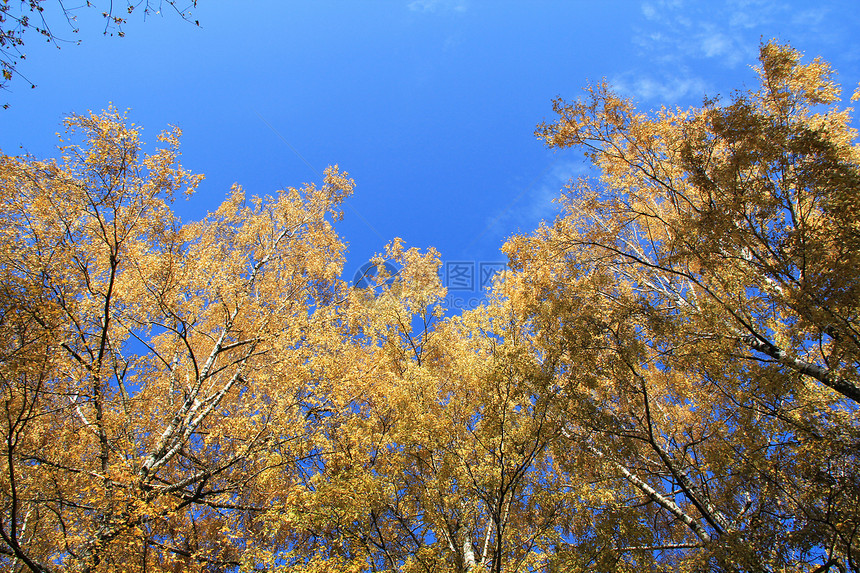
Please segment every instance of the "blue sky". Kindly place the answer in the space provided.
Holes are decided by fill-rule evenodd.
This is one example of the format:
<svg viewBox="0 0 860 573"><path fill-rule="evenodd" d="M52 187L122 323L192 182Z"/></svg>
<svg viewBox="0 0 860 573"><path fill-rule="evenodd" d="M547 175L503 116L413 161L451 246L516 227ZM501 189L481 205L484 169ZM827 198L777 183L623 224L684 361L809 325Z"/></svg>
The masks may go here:
<svg viewBox="0 0 860 573"><path fill-rule="evenodd" d="M403 237L409 246L437 247L445 261L503 261L498 249L510 234L529 231L555 213L552 200L568 179L588 170L577 152L549 152L532 136L536 124L551 117L552 97L576 98L587 83L605 78L644 109L699 105L705 96L729 95L735 90L755 86L754 66L760 41L775 37L833 64L848 96L860 80L860 4L856 1L734 1L650 0L646 1L332 0L201 0L195 14L199 28L172 15L131 15L124 38L105 37L98 11L78 11L80 34L72 34L61 21L54 21L54 32L82 44L64 44L60 50L31 35L20 70L37 88L16 79L0 97L11 108L0 113L0 150L10 155L26 151L38 157L55 156L59 124L67 114L101 110L112 103L142 127L149 142L170 123L183 129L183 164L206 177L194 199L177 201L176 208L185 220L198 219L217 206L235 181L257 196L320 179L324 167L337 162L358 184L338 230L350 246L345 278L394 237Z"/></svg>

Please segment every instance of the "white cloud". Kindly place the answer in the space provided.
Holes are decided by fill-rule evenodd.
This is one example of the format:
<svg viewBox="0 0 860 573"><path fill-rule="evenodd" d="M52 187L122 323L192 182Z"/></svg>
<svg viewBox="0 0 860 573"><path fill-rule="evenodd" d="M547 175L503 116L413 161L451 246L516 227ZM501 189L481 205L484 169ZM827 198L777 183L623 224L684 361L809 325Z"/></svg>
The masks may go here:
<svg viewBox="0 0 860 573"><path fill-rule="evenodd" d="M552 222L562 207L554 201L560 197L565 186L577 178L590 174L590 165L579 158L566 160L560 153L548 166L520 191L518 195L501 210L488 219L484 230L476 237L475 241L501 236L507 237L516 232L528 233L537 228L542 221Z"/></svg>
<svg viewBox="0 0 860 573"><path fill-rule="evenodd" d="M820 25L824 20L829 10L825 8L814 8L798 12L794 15L793 21L798 24L811 25Z"/></svg>
<svg viewBox="0 0 860 573"><path fill-rule="evenodd" d="M467 3L463 0L413 0L407 4L408 9L412 11L428 13L433 13L439 11L444 11L465 12L467 8Z"/></svg>
<svg viewBox="0 0 860 573"><path fill-rule="evenodd" d="M617 74L615 85L624 93L642 100L658 100L662 103L675 103L680 98L693 98L698 101L684 101L685 104L700 102L701 96L727 92L726 78L745 72L741 68L756 65L760 43L774 38L807 52L810 59L824 51L822 47L839 52L841 59L860 58L855 37L850 35L856 27L856 16L844 12L853 0L823 0L806 6L801 2L788 3L780 0L725 0L721 2L703 2L699 0L639 0L639 11L630 38L639 58ZM809 46L816 46L812 53Z"/></svg>
<svg viewBox="0 0 860 573"><path fill-rule="evenodd" d="M700 49L704 57L720 59L728 67L733 68L741 63L752 61L755 57L756 53L749 42L745 44L743 40L736 35L731 35L715 29L711 26L704 26L702 30L697 37L700 43Z"/></svg>
<svg viewBox="0 0 860 573"><path fill-rule="evenodd" d="M654 20L657 16L657 12L654 6L647 2L642 5L642 12L645 17L649 20Z"/></svg>
<svg viewBox="0 0 860 573"><path fill-rule="evenodd" d="M723 55L729 51L731 42L722 34L718 32L709 35L705 35L702 39L702 47L706 56L709 57L713 57Z"/></svg>
<svg viewBox="0 0 860 573"><path fill-rule="evenodd" d="M655 61L668 63L689 62L691 58L710 58L718 60L726 67L733 68L740 63L754 60L760 39L754 28L759 29L765 24L780 16L785 8L771 0L730 0L724 3L687 3L670 0L649 0L641 5L645 19L634 40Z"/></svg>
<svg viewBox="0 0 860 573"><path fill-rule="evenodd" d="M692 100L699 103L708 95L709 89L708 83L701 78L690 76L668 76L661 78L642 76L635 77L630 74L616 77L611 82L615 90L622 95L630 97L639 102L653 102L669 106L682 104L682 100Z"/></svg>
<svg viewBox="0 0 860 573"><path fill-rule="evenodd" d="M546 220L551 222L559 211L560 207L557 202L566 186L574 182L579 178L592 174L591 165L581 160L573 160L557 161L553 163L549 171L540 182L530 199L530 208L528 212L532 219L538 221Z"/></svg>

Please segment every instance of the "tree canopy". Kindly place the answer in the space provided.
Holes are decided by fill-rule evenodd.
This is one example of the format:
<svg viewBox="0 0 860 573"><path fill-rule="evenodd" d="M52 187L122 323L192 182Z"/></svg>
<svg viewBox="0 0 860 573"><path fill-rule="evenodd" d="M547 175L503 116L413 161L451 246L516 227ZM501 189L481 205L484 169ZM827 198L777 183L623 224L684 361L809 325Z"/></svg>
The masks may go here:
<svg viewBox="0 0 860 573"><path fill-rule="evenodd" d="M235 186L222 205L199 222L182 222L170 209L175 193L192 193L201 179L180 166L178 128L163 133L153 154L144 153L139 131L115 110L70 117L60 160L5 156L0 159L0 504L0 563L10 571L797 571L860 571L860 302L858 211L860 200L860 147L828 65L771 42L761 48L759 88L696 108L643 114L603 83L587 88L584 98L555 101L556 120L539 126L536 133L549 147L583 149L601 176L570 183L561 198L562 215L503 246L511 268L497 277L484 305L453 317L443 307L439 252L409 248L395 238L375 260L380 270L360 289L341 280L345 246L334 227L354 182L334 165L321 183L252 198Z"/></svg>

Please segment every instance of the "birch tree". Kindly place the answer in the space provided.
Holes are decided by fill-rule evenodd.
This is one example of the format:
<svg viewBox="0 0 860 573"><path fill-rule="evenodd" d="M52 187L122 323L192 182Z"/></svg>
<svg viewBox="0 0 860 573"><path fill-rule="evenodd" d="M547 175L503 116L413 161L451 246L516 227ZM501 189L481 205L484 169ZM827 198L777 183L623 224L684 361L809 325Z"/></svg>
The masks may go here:
<svg viewBox="0 0 860 573"><path fill-rule="evenodd" d="M239 568L258 539L271 543L253 519L270 505L269 474L313 454L314 412L325 399L325 351L338 327L330 304L344 293L339 278L343 246L329 223L353 183L335 168L327 170L323 186L284 190L275 197L249 198L236 186L222 206L198 223L182 223L169 209L174 193L191 193L200 180L179 165L177 128L161 134L156 152L144 154L138 130L112 109L100 115L74 116L67 121L71 140L64 144L61 162L5 157L0 162L0 208L2 212L2 398L0 494L0 558L8 570L191 570Z"/></svg>
<svg viewBox="0 0 860 573"><path fill-rule="evenodd" d="M602 83L589 88L580 102L555 101L556 121L540 125L536 134L553 148L581 148L600 173L599 179L573 182L562 199L564 214L532 235L513 238L505 248L518 272L508 284L520 316L533 322L544 365L554 376L540 388L558 404L557 419L571 462L570 471L607 487L605 503L588 512L592 531L574 537L563 561L574 567L686 570L854 571L858 569L858 404L858 282L857 201L860 196L860 156L848 109L838 107L840 91L827 64L817 59L805 65L794 49L769 42L761 47L758 89L687 111L663 109L646 116Z"/></svg>

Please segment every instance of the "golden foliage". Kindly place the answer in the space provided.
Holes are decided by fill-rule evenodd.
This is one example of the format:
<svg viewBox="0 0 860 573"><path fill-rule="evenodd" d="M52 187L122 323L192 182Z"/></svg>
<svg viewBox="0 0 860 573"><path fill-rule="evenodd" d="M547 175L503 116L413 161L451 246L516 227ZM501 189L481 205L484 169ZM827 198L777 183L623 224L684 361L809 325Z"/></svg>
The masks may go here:
<svg viewBox="0 0 860 573"><path fill-rule="evenodd" d="M218 210L198 223L182 224L168 206L175 191L191 192L200 180L178 166L178 129L160 135L161 148L151 155L142 153L139 132L112 109L100 115L74 116L66 122L74 142L64 146L61 164L5 156L0 164L0 192L2 196L3 347L2 386L5 402L2 534L10 561L33 569L126 570L176 570L240 563L244 547L262 534L251 517L269 507L273 478L314 450L312 417L332 389L325 381L326 363L317 356L320 343L338 344L338 319L330 305L346 293L339 279L343 246L329 222L353 183L335 167L326 171L324 186L284 190L275 197L246 199L238 187Z"/></svg>
<svg viewBox="0 0 860 573"><path fill-rule="evenodd" d="M354 184L337 166L327 170L322 184L249 199L237 185L218 209L198 222L183 223L170 209L175 193L192 193L201 180L180 167L178 129L161 134L156 152L144 154L139 131L115 110L71 118L60 162L11 157L0 158L0 394L0 563L9 570L52 571L795 571L858 570L860 527L858 329L858 213L860 149L825 62L804 63L789 46L762 46L759 90L692 109L644 114L600 83L579 103L554 102L559 118L536 132L549 146L583 148L601 176L569 185L560 218L504 245L513 268L497 280L484 305L459 316L447 316L436 250L418 251L395 238L374 261L380 271L369 288L351 288L340 280L345 247L332 226Z"/></svg>
<svg viewBox="0 0 860 573"><path fill-rule="evenodd" d="M840 95L827 65L819 60L803 65L797 50L771 43L761 46L760 90L736 96L731 102L708 101L701 109L660 111L651 118L601 84L587 90L587 97L577 104L556 100L557 122L539 126L536 134L553 147L582 147L601 173L599 182L582 180L571 185L563 199L564 215L529 237L515 237L504 247L519 272L507 287L514 307L534 325L534 336L554 373L554 385L541 388L558 406L558 422L572 449L586 449L592 456L574 467L583 479L596 464L598 475L612 476L614 494L626 486L633 493L608 515L603 508L590 518L601 545L593 559L612 555L612 569L653 567L652 558L667 570L809 570L821 566L857 569L858 486L851 476L857 468L860 343L855 335L860 314L858 283L857 202L860 195L860 157L848 111L836 107ZM581 537L579 553L595 548L588 535ZM645 527L635 536L624 527ZM614 525L600 534L604 519Z"/></svg>

